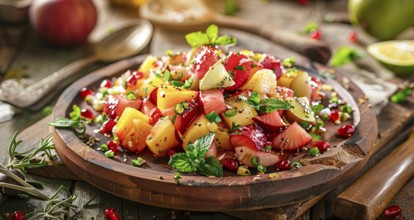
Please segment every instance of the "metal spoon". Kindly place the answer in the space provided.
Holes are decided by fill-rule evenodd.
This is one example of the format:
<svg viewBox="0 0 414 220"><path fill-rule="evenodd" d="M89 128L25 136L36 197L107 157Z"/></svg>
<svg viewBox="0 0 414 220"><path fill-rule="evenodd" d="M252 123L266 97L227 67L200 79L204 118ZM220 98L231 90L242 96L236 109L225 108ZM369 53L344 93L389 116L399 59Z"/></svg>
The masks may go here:
<svg viewBox="0 0 414 220"><path fill-rule="evenodd" d="M45 103L46 96L53 97L51 94L52 89L56 88L58 84L62 83L63 81L76 73L84 67L96 61L111 62L137 54L146 47L150 40L153 32L153 28L150 22L140 19L136 19L125 23L117 30L102 39L94 48L94 54L88 57L75 61L37 82L24 89L15 79L5 80L0 86L0 100L20 108L25 108L36 104L36 109L40 109Z"/></svg>
<svg viewBox="0 0 414 220"><path fill-rule="evenodd" d="M256 34L288 48L307 57L312 60L325 64L329 61L331 54L330 48L326 43L309 38L292 32L287 30L275 28L275 26L263 24L259 25L249 20L238 17L222 16L211 9L202 1L181 1L159 0L152 0L140 7L140 15L144 18L149 20L155 24L164 28L182 31L197 30L210 24L214 23L219 26L236 29Z"/></svg>

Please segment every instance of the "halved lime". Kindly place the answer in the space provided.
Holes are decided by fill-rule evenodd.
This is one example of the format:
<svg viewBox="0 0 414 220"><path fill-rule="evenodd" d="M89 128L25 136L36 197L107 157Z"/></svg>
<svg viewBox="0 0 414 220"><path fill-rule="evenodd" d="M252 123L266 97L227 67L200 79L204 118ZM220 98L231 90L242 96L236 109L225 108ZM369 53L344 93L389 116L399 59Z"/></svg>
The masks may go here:
<svg viewBox="0 0 414 220"><path fill-rule="evenodd" d="M401 76L405 75L414 74L414 40L407 40L405 41L386 41L373 44L369 45L367 49L369 54L371 55L380 62L387 68L394 72L396 74Z"/></svg>

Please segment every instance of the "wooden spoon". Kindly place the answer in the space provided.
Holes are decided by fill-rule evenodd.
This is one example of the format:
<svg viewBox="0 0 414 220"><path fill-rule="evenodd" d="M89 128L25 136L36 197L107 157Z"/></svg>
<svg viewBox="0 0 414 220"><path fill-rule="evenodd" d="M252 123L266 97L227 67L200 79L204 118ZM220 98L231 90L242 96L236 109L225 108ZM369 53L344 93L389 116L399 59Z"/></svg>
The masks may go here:
<svg viewBox="0 0 414 220"><path fill-rule="evenodd" d="M210 24L216 24L223 27L237 29L256 34L271 40L276 43L286 47L315 61L325 64L329 61L331 54L330 48L326 43L319 41L285 30L276 28L271 25L260 25L254 22L241 18L220 15L214 12L200 1L191 1L194 6L188 5L181 5L175 1L152 0L140 8L140 15L157 25L167 29L183 31L198 30L205 27ZM190 13L186 19L186 12ZM174 6L170 4L175 4Z"/></svg>

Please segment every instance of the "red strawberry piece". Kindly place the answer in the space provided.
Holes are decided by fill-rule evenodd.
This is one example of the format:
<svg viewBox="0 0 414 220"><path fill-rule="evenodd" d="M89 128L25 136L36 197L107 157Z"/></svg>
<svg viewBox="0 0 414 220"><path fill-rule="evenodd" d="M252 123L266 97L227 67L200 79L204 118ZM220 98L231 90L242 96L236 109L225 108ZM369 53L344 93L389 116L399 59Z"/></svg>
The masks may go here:
<svg viewBox="0 0 414 220"><path fill-rule="evenodd" d="M236 90L246 83L249 78L250 74L251 66L251 61L245 56L241 54L237 53L231 53L225 65L226 70L229 71L233 72L233 79L235 83L233 86L224 88L227 90Z"/></svg>
<svg viewBox="0 0 414 220"><path fill-rule="evenodd" d="M242 146L246 146L252 149L256 150L263 151L265 145L267 141L267 139L265 134L262 129L255 124L251 124L251 125L244 126L238 129L230 135L230 139L229 139L232 146L237 147Z"/></svg>
<svg viewBox="0 0 414 220"><path fill-rule="evenodd" d="M283 74L281 67L281 63L280 60L278 60L271 56L266 56L265 59L264 57L260 63L260 64L263 68L272 70L275 74L277 79L279 79Z"/></svg>
<svg viewBox="0 0 414 220"><path fill-rule="evenodd" d="M215 54L216 48L207 46L202 46L196 51L194 56L194 60L191 66L191 70L195 73L198 79L202 79L211 66L216 63L219 59L216 53Z"/></svg>
<svg viewBox="0 0 414 220"><path fill-rule="evenodd" d="M188 107L185 108L183 113L180 115L176 115L174 123L176 130L182 134L187 129L189 124L199 115L200 111L200 107L198 103L193 101L194 102L188 102Z"/></svg>
<svg viewBox="0 0 414 220"><path fill-rule="evenodd" d="M266 167L270 166L274 166L277 162L281 160L282 157L274 154L256 150L245 146L235 147L235 152L237 160L242 164L246 165L250 167L255 167L255 166L252 162L253 157L257 157L259 164L260 164Z"/></svg>
<svg viewBox="0 0 414 220"><path fill-rule="evenodd" d="M213 90L204 90L199 92L201 107L202 105L205 114L209 114L213 111L220 115L222 113L226 110L226 106L224 100L223 92L221 90L215 89Z"/></svg>
<svg viewBox="0 0 414 220"><path fill-rule="evenodd" d="M300 148L308 144L312 141L312 137L296 122L292 123L288 128L278 135L273 139L273 147L278 148L276 149L291 150L295 150Z"/></svg>
<svg viewBox="0 0 414 220"><path fill-rule="evenodd" d="M104 213L104 214L106 218L106 219L111 220L118 220L119 218L117 211L113 208L105 208Z"/></svg>
<svg viewBox="0 0 414 220"><path fill-rule="evenodd" d="M272 112L260 115L252 119L258 124L258 125L266 131L273 131L282 129L283 130L286 125L281 118L278 112L277 111L273 111L275 112Z"/></svg>
<svg viewBox="0 0 414 220"><path fill-rule="evenodd" d="M115 118L121 116L121 115L126 107L132 107L130 108L140 109L142 104L142 100L140 99L130 100L126 98L127 97L120 95L116 95L118 96L109 96L107 101L107 105L104 105L103 110L103 112L107 113L110 118Z"/></svg>

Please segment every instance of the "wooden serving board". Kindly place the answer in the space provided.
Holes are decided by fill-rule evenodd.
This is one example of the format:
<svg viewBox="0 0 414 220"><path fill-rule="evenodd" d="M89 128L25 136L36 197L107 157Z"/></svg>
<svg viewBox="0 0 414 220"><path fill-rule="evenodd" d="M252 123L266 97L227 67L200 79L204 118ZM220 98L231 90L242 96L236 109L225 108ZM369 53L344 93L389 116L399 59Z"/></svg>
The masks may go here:
<svg viewBox="0 0 414 220"><path fill-rule="evenodd" d="M245 177L233 175L227 172L225 177L215 178L183 174L179 185L175 182L174 175L175 171L165 166L167 159L156 159L148 152L139 155L147 161L147 165L143 168L132 167L129 162L137 155L126 155L126 164L123 157L109 159L95 149L87 146L70 131L66 130L56 129L53 136L58 154L62 160L77 176L95 186L113 194L133 201L156 206L186 210L205 211L251 210L267 208L295 203L302 201L329 191L352 174L356 167L362 167L363 160L368 154L377 135L377 125L374 113L367 102L357 104L357 100L363 100L365 96L357 86L351 83L348 91L335 81L327 79L340 95L355 109L354 116L354 122L357 126L357 131L352 138L345 140L335 137L336 126L331 124L332 129L326 135L335 148L319 157L303 159L301 162L307 165L300 169L276 173L276 178L269 178L268 173L259 177L253 175ZM143 61L145 55L118 62L90 74L84 77L73 84L62 94L53 112L53 118L66 117L71 110L73 104L86 105L79 98L79 89L85 86L97 88L102 79L119 75L128 69L135 68ZM310 70L315 67L304 59L298 58L301 67ZM94 127L88 127L87 133L92 134ZM342 82L342 76L338 74L336 80ZM318 71L327 71L323 67L319 67ZM103 141L104 137L98 137Z"/></svg>

